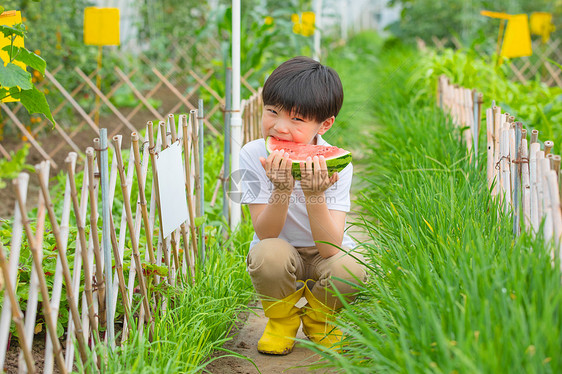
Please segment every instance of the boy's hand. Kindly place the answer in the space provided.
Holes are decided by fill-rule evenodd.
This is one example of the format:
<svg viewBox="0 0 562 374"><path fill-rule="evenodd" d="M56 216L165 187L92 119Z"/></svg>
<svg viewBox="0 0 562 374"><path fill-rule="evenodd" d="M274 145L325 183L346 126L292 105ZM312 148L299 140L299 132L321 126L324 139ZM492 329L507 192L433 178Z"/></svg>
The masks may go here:
<svg viewBox="0 0 562 374"><path fill-rule="evenodd" d="M324 156L314 156L314 158L307 157L306 162L300 162L301 176L301 186L305 197L322 195L328 188L338 181L339 177L337 172L330 177L328 175L328 170Z"/></svg>
<svg viewBox="0 0 562 374"><path fill-rule="evenodd" d="M284 150L277 150L270 154L267 159L260 157L260 161L266 172L267 177L271 180L276 190L286 192L292 192L294 185L294 179L291 172L292 168L292 161L289 157L289 154L284 152Z"/></svg>

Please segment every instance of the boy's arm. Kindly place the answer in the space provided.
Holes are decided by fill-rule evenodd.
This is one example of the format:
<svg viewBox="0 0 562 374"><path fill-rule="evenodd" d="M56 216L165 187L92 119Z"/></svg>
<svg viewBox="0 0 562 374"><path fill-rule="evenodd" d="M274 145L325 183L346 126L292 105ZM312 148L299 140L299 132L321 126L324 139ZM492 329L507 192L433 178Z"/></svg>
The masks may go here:
<svg viewBox="0 0 562 374"><path fill-rule="evenodd" d="M306 205L309 219L312 237L315 242L320 255L325 258L331 257L341 251L334 245L341 246L343 239L343 235L345 227L346 217L346 212L335 210L329 210L325 201L324 192L320 195L311 195L307 196L307 201ZM333 245L327 243L332 243Z"/></svg>
<svg viewBox="0 0 562 374"><path fill-rule="evenodd" d="M257 236L261 240L268 238L277 238L280 234L284 226L287 215L291 191L278 190L274 189L269 200L268 204L251 204L248 206L252 220L252 223Z"/></svg>
<svg viewBox="0 0 562 374"><path fill-rule="evenodd" d="M260 240L268 238L277 238L280 234L284 226L286 220L290 199L294 185L294 180L291 173L292 163L287 154L281 151L274 151L266 159L261 156L260 161L265 171L267 176L271 181L274 187L269 199L268 204L254 204L249 206L252 221L256 234Z"/></svg>
<svg viewBox="0 0 562 374"><path fill-rule="evenodd" d="M306 201L306 205L312 237L316 244L320 255L325 258L331 257L340 251L338 247L342 245L344 233L346 212L337 210L329 210L327 204L325 191L339 180L339 173L334 173L331 177L329 176L325 158L322 156L315 156L312 158L308 157L306 161L300 163L302 177L301 184Z"/></svg>

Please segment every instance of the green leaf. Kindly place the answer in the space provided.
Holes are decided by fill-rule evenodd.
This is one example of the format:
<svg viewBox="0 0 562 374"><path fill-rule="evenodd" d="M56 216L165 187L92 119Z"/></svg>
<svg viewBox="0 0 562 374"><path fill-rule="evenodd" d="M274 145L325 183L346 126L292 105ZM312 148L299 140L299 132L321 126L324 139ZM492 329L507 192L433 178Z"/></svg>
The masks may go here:
<svg viewBox="0 0 562 374"><path fill-rule="evenodd" d="M1 6L0 7L0 14L3 13L5 8Z"/></svg>
<svg viewBox="0 0 562 374"><path fill-rule="evenodd" d="M22 90L27 90L32 89L33 85L31 81L31 74L20 67L12 63L8 63L5 67L0 63L0 85L3 87L12 87L19 86Z"/></svg>
<svg viewBox="0 0 562 374"><path fill-rule="evenodd" d="M6 26L4 25L0 25L0 34L1 32L4 36L5 37L10 37L13 35L24 37L24 33L22 31L15 27Z"/></svg>
<svg viewBox="0 0 562 374"><path fill-rule="evenodd" d="M12 58L23 63L36 70L40 72L44 75L46 66L45 60L38 55L24 48L13 46L8 45L1 49L9 53L12 47L13 49L13 54Z"/></svg>
<svg viewBox="0 0 562 374"><path fill-rule="evenodd" d="M206 222L207 218L207 217L205 214L204 216L198 217L195 218L194 221L196 227L198 227L202 225Z"/></svg>
<svg viewBox="0 0 562 374"><path fill-rule="evenodd" d="M55 122L52 116L49 106L43 93L39 91L33 86L32 89L26 90L22 90L20 94L20 99L22 104L27 110L31 114L35 113L39 113L44 114L46 118L50 120L54 126Z"/></svg>

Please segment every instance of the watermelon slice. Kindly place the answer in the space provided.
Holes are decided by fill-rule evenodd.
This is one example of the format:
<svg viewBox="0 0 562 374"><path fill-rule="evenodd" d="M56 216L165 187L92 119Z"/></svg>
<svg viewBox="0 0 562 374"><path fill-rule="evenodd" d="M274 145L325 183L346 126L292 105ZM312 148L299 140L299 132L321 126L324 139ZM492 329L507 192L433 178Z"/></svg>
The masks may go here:
<svg viewBox="0 0 562 374"><path fill-rule="evenodd" d="M301 178L300 161L306 161L307 157L322 156L325 158L329 176L336 172L340 172L353 160L350 152L340 148L333 146L302 144L276 139L270 136L266 138L266 147L268 154L278 150L284 150L290 155L289 158L293 161L292 166L292 174L295 179L300 180Z"/></svg>

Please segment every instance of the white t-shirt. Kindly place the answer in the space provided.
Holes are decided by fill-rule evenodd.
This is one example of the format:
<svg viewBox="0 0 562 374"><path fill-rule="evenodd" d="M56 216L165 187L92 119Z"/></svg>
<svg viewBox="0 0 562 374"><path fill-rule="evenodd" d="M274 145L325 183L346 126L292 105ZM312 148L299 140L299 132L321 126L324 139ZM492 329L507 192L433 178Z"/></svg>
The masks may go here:
<svg viewBox="0 0 562 374"><path fill-rule="evenodd" d="M239 162L240 172L241 204L267 204L273 189L273 184L268 178L259 158L268 156L265 144L265 140L261 138L248 143L241 149ZM291 196L286 220L279 237L285 240L295 247L311 247L315 245L311 232L304 196L300 183L297 179ZM353 173L353 167L350 162L339 174L339 179L335 184L325 191L325 198L328 209L349 212L350 208L350 191ZM344 232L342 247L353 248L356 243ZM317 134L316 145L330 145ZM249 248L251 248L260 241L255 233Z"/></svg>

